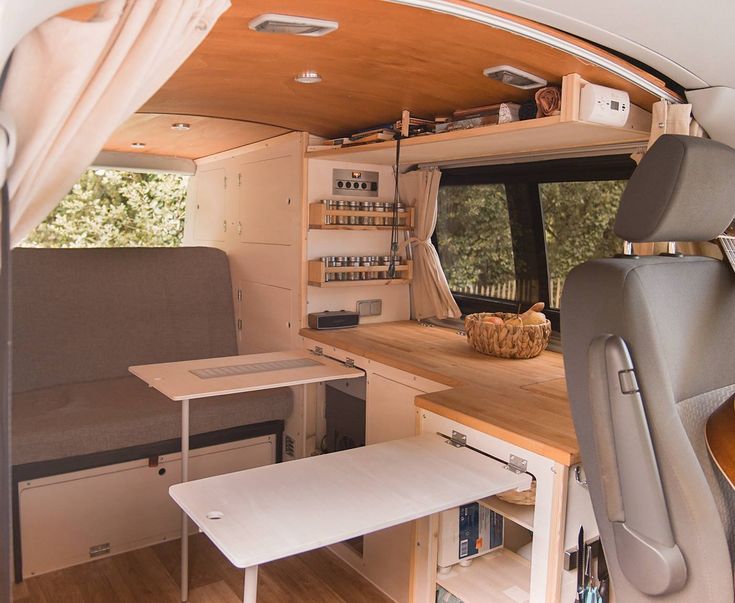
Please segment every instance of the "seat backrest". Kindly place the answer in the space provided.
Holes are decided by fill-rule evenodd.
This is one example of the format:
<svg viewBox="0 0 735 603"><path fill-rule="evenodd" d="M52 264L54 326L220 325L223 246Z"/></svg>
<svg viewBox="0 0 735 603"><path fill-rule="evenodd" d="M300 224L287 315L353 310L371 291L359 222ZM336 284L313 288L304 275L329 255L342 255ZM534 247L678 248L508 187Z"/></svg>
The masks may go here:
<svg viewBox="0 0 735 603"><path fill-rule="evenodd" d="M226 255L221 250L193 247L189 248L61 249L14 249L13 254L13 389L17 392L67 383L127 376L129 365L172 361L238 354L229 267Z"/></svg>
<svg viewBox="0 0 735 603"><path fill-rule="evenodd" d="M726 263L703 257L627 257L590 261L574 269L566 281L561 307L564 358L571 408L591 496L617 599L629 603L644 601L688 602L695 601L734 601L732 555L735 551L735 495L708 458L704 436L705 419L735 390L735 365L731 351L735 322L735 275ZM620 237L629 241L709 240L722 233L735 216L735 150L712 141L682 136L664 136L650 149L632 177L622 199L615 230Z"/></svg>

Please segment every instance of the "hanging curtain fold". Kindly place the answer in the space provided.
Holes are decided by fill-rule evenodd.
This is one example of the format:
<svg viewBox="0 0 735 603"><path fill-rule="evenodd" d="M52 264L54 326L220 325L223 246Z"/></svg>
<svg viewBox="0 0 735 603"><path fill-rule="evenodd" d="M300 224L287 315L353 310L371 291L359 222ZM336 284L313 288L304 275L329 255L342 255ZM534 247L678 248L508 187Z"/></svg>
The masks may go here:
<svg viewBox="0 0 735 603"><path fill-rule="evenodd" d="M419 320L432 317L443 318L458 318L462 315L451 293L436 250L431 242L431 238L436 226L438 204L437 200L441 173L438 169L421 169L401 176L399 187L402 198L406 204L415 208L415 235L403 243L403 247L411 245L414 263L413 278L411 285L411 304L412 318Z"/></svg>
<svg viewBox="0 0 735 603"><path fill-rule="evenodd" d="M11 243L14 247L48 214L90 164L114 130L143 104L169 78L206 36L218 18L231 5L228 0L108 0L101 4L95 18L84 22L61 17L49 19L26 36L16 48L0 104L0 111L13 116L17 134L17 151L7 175L11 201Z"/></svg>

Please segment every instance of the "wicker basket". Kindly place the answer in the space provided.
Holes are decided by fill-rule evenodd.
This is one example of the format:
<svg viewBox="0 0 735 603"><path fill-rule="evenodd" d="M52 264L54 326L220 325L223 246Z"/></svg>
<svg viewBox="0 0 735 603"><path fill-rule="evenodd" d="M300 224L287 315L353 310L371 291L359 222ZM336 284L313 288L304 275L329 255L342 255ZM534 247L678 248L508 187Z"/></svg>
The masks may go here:
<svg viewBox="0 0 735 603"><path fill-rule="evenodd" d="M522 359L532 358L538 355L547 347L551 331L551 323L547 320L545 324L520 326L500 325L485 322L481 319L487 316L496 316L504 319L513 318L517 314L507 313L478 313L468 315L465 319L465 330L468 341L473 348L481 353L503 358Z"/></svg>
<svg viewBox="0 0 735 603"><path fill-rule="evenodd" d="M497 494L497 498L506 502L519 505L530 506L535 504L536 496L536 480L534 479L531 483L531 489L523 491L512 490Z"/></svg>

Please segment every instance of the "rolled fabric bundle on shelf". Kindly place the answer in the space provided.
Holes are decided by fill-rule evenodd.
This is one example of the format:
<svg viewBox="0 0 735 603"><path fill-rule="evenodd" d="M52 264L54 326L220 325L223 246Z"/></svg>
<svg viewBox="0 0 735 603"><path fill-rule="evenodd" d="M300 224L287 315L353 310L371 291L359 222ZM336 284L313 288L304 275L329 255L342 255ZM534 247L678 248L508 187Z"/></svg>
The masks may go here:
<svg viewBox="0 0 735 603"><path fill-rule="evenodd" d="M536 118L538 109L535 100L530 100L521 104L519 111L519 120L523 120L532 119Z"/></svg>
<svg viewBox="0 0 735 603"><path fill-rule="evenodd" d="M536 117L542 117L560 114L561 100L561 89L555 86L548 86L539 89L535 94L535 100L537 108Z"/></svg>

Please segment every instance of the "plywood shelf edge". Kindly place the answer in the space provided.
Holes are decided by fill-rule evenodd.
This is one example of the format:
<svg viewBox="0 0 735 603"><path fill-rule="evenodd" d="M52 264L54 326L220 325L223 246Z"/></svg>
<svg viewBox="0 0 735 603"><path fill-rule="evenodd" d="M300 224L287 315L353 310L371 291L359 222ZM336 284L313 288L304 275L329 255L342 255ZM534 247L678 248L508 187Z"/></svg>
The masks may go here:
<svg viewBox="0 0 735 603"><path fill-rule="evenodd" d="M520 505L507 502L500 499L496 496L493 496L477 501L482 505L502 515L507 519L531 531L534 531L534 525L535 507L532 505Z"/></svg>
<svg viewBox="0 0 735 603"><path fill-rule="evenodd" d="M469 567L463 567L456 565L448 575L437 574L437 583L454 595L466 603L505 603L510 600L505 593L508 589L518 589L528 594L530 586L531 570L529 561L507 549L500 549L476 558Z"/></svg>

